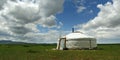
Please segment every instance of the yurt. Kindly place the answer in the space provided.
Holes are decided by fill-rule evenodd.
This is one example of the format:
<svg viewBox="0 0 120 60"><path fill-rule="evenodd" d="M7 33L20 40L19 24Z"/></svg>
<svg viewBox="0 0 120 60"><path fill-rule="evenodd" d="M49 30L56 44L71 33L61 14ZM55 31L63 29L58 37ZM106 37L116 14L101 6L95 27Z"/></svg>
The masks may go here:
<svg viewBox="0 0 120 60"><path fill-rule="evenodd" d="M86 35L80 32L73 32L63 37L59 38L57 46L57 48L55 49L60 50L64 50L77 49L93 49L97 47L96 38L95 38L91 36Z"/></svg>

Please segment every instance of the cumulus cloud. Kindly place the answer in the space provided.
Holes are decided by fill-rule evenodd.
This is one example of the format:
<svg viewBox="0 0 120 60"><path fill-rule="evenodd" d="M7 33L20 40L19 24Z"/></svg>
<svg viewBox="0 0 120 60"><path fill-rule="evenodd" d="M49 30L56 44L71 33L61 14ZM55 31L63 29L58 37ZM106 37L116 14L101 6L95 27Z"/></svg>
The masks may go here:
<svg viewBox="0 0 120 60"><path fill-rule="evenodd" d="M7 0L1 0L0 3L0 10L3 8L4 2L5 4Z"/></svg>
<svg viewBox="0 0 120 60"><path fill-rule="evenodd" d="M39 29L38 30L37 25L39 25L43 27L49 27L47 28L57 27L57 23L56 19L55 14L62 12L62 11L64 0L1 0L0 5L0 36L2 36L4 41L4 39L13 40L27 40L25 39L29 40L31 38L27 36L27 37L24 35L31 33L41 33ZM40 37L42 36L40 35L39 35Z"/></svg>
<svg viewBox="0 0 120 60"><path fill-rule="evenodd" d="M34 42L34 43L39 43L40 42L40 43L46 43L47 42L47 43L54 43L57 42L57 40L59 36L59 31L56 30L49 30L48 32L45 33L29 33L25 35L25 37L30 38L29 40L26 41L32 43ZM33 40L33 39L35 39ZM34 40L36 40L34 41Z"/></svg>
<svg viewBox="0 0 120 60"><path fill-rule="evenodd" d="M107 4L101 5L103 4L98 4L97 6L100 10L100 11L97 16L93 19L84 24L80 24L75 27L80 28L82 28L80 30L88 33L97 37L98 37L99 40L109 40L113 39L111 40L118 39L119 41L120 37L119 39L120 33L119 34L120 30L120 13L119 15L120 11L120 7L118 6L120 6L119 1L120 3L120 0L113 0L113 3L109 2L105 3Z"/></svg>

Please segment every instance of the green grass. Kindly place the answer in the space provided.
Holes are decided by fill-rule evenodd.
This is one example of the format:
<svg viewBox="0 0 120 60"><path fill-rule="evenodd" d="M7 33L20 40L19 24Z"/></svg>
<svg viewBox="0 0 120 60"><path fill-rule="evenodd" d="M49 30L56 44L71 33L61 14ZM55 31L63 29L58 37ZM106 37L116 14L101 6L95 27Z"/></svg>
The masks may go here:
<svg viewBox="0 0 120 60"><path fill-rule="evenodd" d="M0 45L0 60L120 60L120 44L115 44L111 45L113 44L105 45L98 45L98 50L66 50L62 51L58 50L51 50L57 46L55 45L41 45L37 44L39 45L29 44L19 45L15 44L5 45L1 44L3 45Z"/></svg>

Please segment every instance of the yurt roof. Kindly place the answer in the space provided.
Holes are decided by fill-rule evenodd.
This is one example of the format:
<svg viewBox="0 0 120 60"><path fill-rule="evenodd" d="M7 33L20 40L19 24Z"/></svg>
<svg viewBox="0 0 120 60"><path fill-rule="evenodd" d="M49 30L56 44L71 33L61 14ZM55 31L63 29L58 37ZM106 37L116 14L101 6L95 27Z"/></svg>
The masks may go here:
<svg viewBox="0 0 120 60"><path fill-rule="evenodd" d="M75 32L71 33L65 36L66 39L84 39L87 38L85 39L91 38L95 38L93 36L89 36L79 32Z"/></svg>

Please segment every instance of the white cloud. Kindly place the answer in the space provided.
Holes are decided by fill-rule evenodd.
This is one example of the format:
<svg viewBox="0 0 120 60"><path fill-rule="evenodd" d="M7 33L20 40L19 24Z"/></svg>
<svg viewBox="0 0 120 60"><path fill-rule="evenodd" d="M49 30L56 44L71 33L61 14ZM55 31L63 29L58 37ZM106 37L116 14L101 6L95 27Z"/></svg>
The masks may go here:
<svg viewBox="0 0 120 60"><path fill-rule="evenodd" d="M85 2L86 4L86 1L84 0L74 0L75 7L77 8L76 12L77 10L77 13L79 13L83 12L86 8L84 5Z"/></svg>
<svg viewBox="0 0 120 60"><path fill-rule="evenodd" d="M82 12L87 8L83 6L79 6L77 10L77 13L80 13Z"/></svg>
<svg viewBox="0 0 120 60"><path fill-rule="evenodd" d="M57 25L56 22L56 17L52 15L51 16L44 18L41 19L35 22L38 23L39 21L39 25L40 24L44 27L55 27Z"/></svg>
<svg viewBox="0 0 120 60"><path fill-rule="evenodd" d="M16 41L25 40L23 41L28 40L26 41L31 40L32 36L30 39L30 37L26 37L25 35L31 33L39 34L43 34L45 33L41 33L39 29L38 29L36 25L41 25L42 27L46 27L50 28L53 27L57 27L57 23L55 15L56 14L61 12L63 7L64 0L1 0L0 5L0 38L2 35L2 39L1 37L0 39L7 40L5 39L10 40L18 40ZM43 40L48 40L44 38ZM44 37L43 35L42 37ZM47 33L46 34L47 36Z"/></svg>
<svg viewBox="0 0 120 60"><path fill-rule="evenodd" d="M120 11L120 7L118 6L120 6L119 1L120 3L120 0L113 0L113 4L110 2L108 2L104 5L100 4L96 6L100 9L100 11L97 16L93 19L89 21L85 24L80 24L75 27L79 28L77 27L82 28L80 30L88 33L95 36L100 40L112 40L110 39L115 40L115 39L119 40L120 38L119 39L120 33L119 34L120 30L120 13L119 15Z"/></svg>
<svg viewBox="0 0 120 60"><path fill-rule="evenodd" d="M0 3L0 10L3 9L4 2L5 4L7 0L1 0Z"/></svg>
<svg viewBox="0 0 120 60"><path fill-rule="evenodd" d="M77 6L84 5L85 2L86 4L86 0L74 0L75 5Z"/></svg>
<svg viewBox="0 0 120 60"><path fill-rule="evenodd" d="M24 36L32 39L28 40L28 42L34 43L32 42L36 43L40 43L38 42L42 43L46 43L45 42L49 43L53 43L57 42L57 40L59 36L59 31L53 30L51 30L45 33L29 33Z"/></svg>
<svg viewBox="0 0 120 60"><path fill-rule="evenodd" d="M60 24L56 27L59 29L63 26L63 23L61 22L58 23Z"/></svg>
<svg viewBox="0 0 120 60"><path fill-rule="evenodd" d="M52 30L47 31L49 32L41 33L34 33L30 32L32 33L28 33L23 37L27 37L25 41L24 39L24 41L32 43L47 43L45 42L50 43L55 43L59 40L57 39L61 37L59 36L63 36L69 33L70 33L70 31L66 31Z"/></svg>

